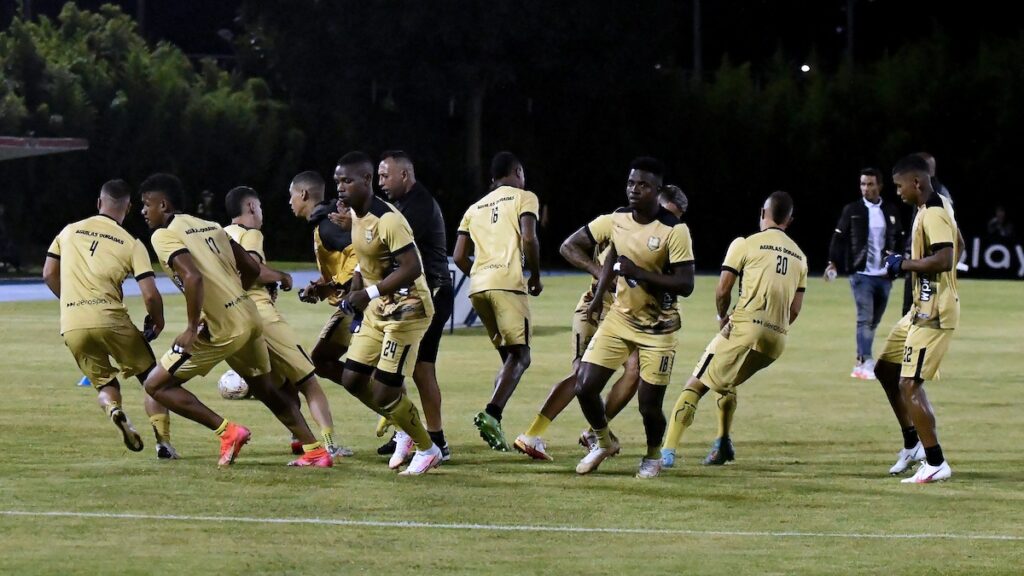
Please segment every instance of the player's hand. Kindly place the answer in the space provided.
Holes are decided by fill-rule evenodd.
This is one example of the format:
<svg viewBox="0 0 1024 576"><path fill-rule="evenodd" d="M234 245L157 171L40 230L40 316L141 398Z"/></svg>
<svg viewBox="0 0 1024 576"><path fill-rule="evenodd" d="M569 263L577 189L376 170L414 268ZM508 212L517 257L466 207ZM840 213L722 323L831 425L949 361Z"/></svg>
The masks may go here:
<svg viewBox="0 0 1024 576"><path fill-rule="evenodd" d="M150 315L146 315L143 324L143 335L147 342L151 342L157 338L164 328L163 322L159 323L160 324L155 323Z"/></svg>
<svg viewBox="0 0 1024 576"><path fill-rule="evenodd" d="M321 299L319 296L319 288L323 284L315 280L309 283L305 288L298 291L299 300L306 303L314 304L318 303Z"/></svg>
<svg viewBox="0 0 1024 576"><path fill-rule="evenodd" d="M176 337L172 346L172 352L183 355L186 354L190 354L195 340L196 340L198 333L197 328L187 327L184 331Z"/></svg>
<svg viewBox="0 0 1024 576"><path fill-rule="evenodd" d="M594 326L598 326L603 312L603 300L597 299L591 301L586 310L586 322Z"/></svg>
<svg viewBox="0 0 1024 576"><path fill-rule="evenodd" d="M286 291L290 291L293 286L293 281L291 275L287 273L282 272L282 277L279 283L282 290Z"/></svg>
<svg viewBox="0 0 1024 576"><path fill-rule="evenodd" d="M825 270L824 277L826 282L830 282L836 279L838 272L836 266L830 261Z"/></svg>
<svg viewBox="0 0 1024 576"><path fill-rule="evenodd" d="M345 299L351 309L357 312L361 312L366 309L370 301L370 297L365 290L359 290L350 293Z"/></svg>
<svg viewBox="0 0 1024 576"><path fill-rule="evenodd" d="M903 266L904 258L901 254L891 253L885 257L884 263L890 280L893 280L899 276L903 271Z"/></svg>
<svg viewBox="0 0 1024 576"><path fill-rule="evenodd" d="M328 214L328 218L331 222L340 227L344 226L346 222L344 217L340 213L336 212L331 212L333 213Z"/></svg>
<svg viewBox="0 0 1024 576"><path fill-rule="evenodd" d="M543 289L543 286L541 281L540 274L530 275L527 283L528 285L528 291L531 296L539 296Z"/></svg>
<svg viewBox="0 0 1024 576"><path fill-rule="evenodd" d="M620 255L617 260L615 270L622 276L631 277L635 277L638 269L633 261L626 256Z"/></svg>
<svg viewBox="0 0 1024 576"><path fill-rule="evenodd" d="M719 320L720 330L724 329L727 325L729 325L731 317L727 313L727 315L723 317L719 317Z"/></svg>

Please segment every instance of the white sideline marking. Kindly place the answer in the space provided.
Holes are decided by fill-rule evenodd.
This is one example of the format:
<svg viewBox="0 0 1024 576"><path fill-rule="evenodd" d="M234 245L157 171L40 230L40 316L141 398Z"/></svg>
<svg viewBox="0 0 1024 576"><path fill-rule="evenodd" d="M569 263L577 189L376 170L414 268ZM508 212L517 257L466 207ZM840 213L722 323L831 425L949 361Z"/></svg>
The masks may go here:
<svg viewBox="0 0 1024 576"><path fill-rule="evenodd" d="M0 512L0 516L85 518L131 520L163 520L201 522L231 522L261 524L298 524L393 528L415 528L457 530L479 530L505 532L603 533L624 534L756 537L783 538L825 538L893 540L940 539L986 541L1024 541L1024 535L934 533L853 533L831 532L767 531L738 531L601 527L443 523L400 521L379 521L321 518L279 518L220 516L171 515L58 511L27 511L7 510Z"/></svg>

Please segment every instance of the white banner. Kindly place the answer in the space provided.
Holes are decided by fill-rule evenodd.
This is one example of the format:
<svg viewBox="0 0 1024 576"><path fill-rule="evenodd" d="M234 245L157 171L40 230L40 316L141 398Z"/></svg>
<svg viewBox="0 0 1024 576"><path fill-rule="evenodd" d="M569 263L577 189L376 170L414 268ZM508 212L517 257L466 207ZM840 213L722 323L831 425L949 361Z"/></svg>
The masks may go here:
<svg viewBox="0 0 1024 576"><path fill-rule="evenodd" d="M459 327L467 327L480 325L480 321L472 307L469 297L469 290L470 280L469 276L462 273L455 264L453 259L449 256L448 267L452 278L454 291L454 305L451 323L451 329Z"/></svg>

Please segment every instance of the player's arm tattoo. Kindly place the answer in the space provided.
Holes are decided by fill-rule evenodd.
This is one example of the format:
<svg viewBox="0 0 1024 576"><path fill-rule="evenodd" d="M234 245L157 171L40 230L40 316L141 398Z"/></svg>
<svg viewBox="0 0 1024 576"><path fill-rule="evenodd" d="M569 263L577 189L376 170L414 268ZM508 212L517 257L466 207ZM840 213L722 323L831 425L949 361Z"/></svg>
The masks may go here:
<svg viewBox="0 0 1024 576"><path fill-rule="evenodd" d="M577 268L588 272L596 279L600 279L602 272L602 267L594 261L592 255L596 245L585 226L574 233L563 242L559 250L564 259Z"/></svg>

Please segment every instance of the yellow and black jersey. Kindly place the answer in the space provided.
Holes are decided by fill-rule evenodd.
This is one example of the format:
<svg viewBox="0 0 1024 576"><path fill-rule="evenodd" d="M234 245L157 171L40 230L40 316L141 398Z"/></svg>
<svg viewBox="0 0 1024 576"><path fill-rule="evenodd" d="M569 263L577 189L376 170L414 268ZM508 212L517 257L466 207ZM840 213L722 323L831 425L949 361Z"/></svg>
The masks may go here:
<svg viewBox="0 0 1024 576"><path fill-rule="evenodd" d="M231 224L224 228L226 233L247 252L263 265L267 262L264 250L264 237L261 230L244 226L239 224ZM266 286L257 284L246 291L255 304L265 324L279 321L283 318L274 305L271 295Z"/></svg>
<svg viewBox="0 0 1024 576"><path fill-rule="evenodd" d="M329 220L328 215L336 211L336 203L332 201L324 201L317 205L309 220L313 227L313 248L318 270L322 278L343 288L341 292L328 296L328 302L332 305L338 304L351 282L357 262L352 245L350 231L344 230Z"/></svg>
<svg viewBox="0 0 1024 576"><path fill-rule="evenodd" d="M660 209L654 220L645 224L637 223L630 208L622 208L611 214L600 216L588 224L585 229L595 246L608 242L618 255L626 256L640 268L654 273L668 273L674 266L692 264L694 260L689 229L667 210ZM665 334L677 331L681 324L676 302L676 296L634 280L620 276L616 282L613 312L621 315L630 326L639 331L650 334Z"/></svg>
<svg viewBox="0 0 1024 576"><path fill-rule="evenodd" d="M352 210L352 234L354 250L365 287L377 284L389 275L397 266L395 257L407 251L414 251L419 259L419 253L414 241L412 231L406 219L394 206L374 196L370 209L363 217L358 217ZM371 302L366 311L382 320L410 320L432 317L434 305L422 271L410 286L406 286L391 294L382 296Z"/></svg>
<svg viewBox="0 0 1024 576"><path fill-rule="evenodd" d="M728 338L732 341L777 359L784 349L790 322L790 308L796 294L805 290L808 266L806 256L791 238L780 228L771 228L745 238L738 238L731 243L721 269L739 276L738 301L732 312Z"/></svg>
<svg viewBox="0 0 1024 576"><path fill-rule="evenodd" d="M251 332L252 324L261 322L256 306L242 287L229 236L218 223L183 214L172 215L166 226L155 231L152 236L152 243L162 266L181 289L182 285L173 267L173 259L188 252L203 278L204 298L202 313L213 342Z"/></svg>
<svg viewBox="0 0 1024 576"><path fill-rule="evenodd" d="M105 215L96 215L66 226L52 242L48 249L47 256L60 260L61 305L61 333L74 329L116 326L130 322L123 300L122 283L130 276L134 276L137 281L153 275L149 254L144 245L112 218Z"/></svg>
<svg viewBox="0 0 1024 576"><path fill-rule="evenodd" d="M470 275L470 294L488 290L503 290L525 293L527 289L523 271L523 257L520 218L525 215L532 215L536 218L539 211L539 201L534 193L509 186L501 186L492 191L467 209L459 225L458 233L468 235L474 244L474 261Z"/></svg>
<svg viewBox="0 0 1024 576"><path fill-rule="evenodd" d="M941 329L954 329L958 327L960 312L960 305L957 285L955 257L950 269L937 273L912 273L913 297L913 325ZM955 256L958 246L958 230L952 206L949 200L934 192L924 207L917 212L912 229L911 259L925 258L946 247L952 248Z"/></svg>

